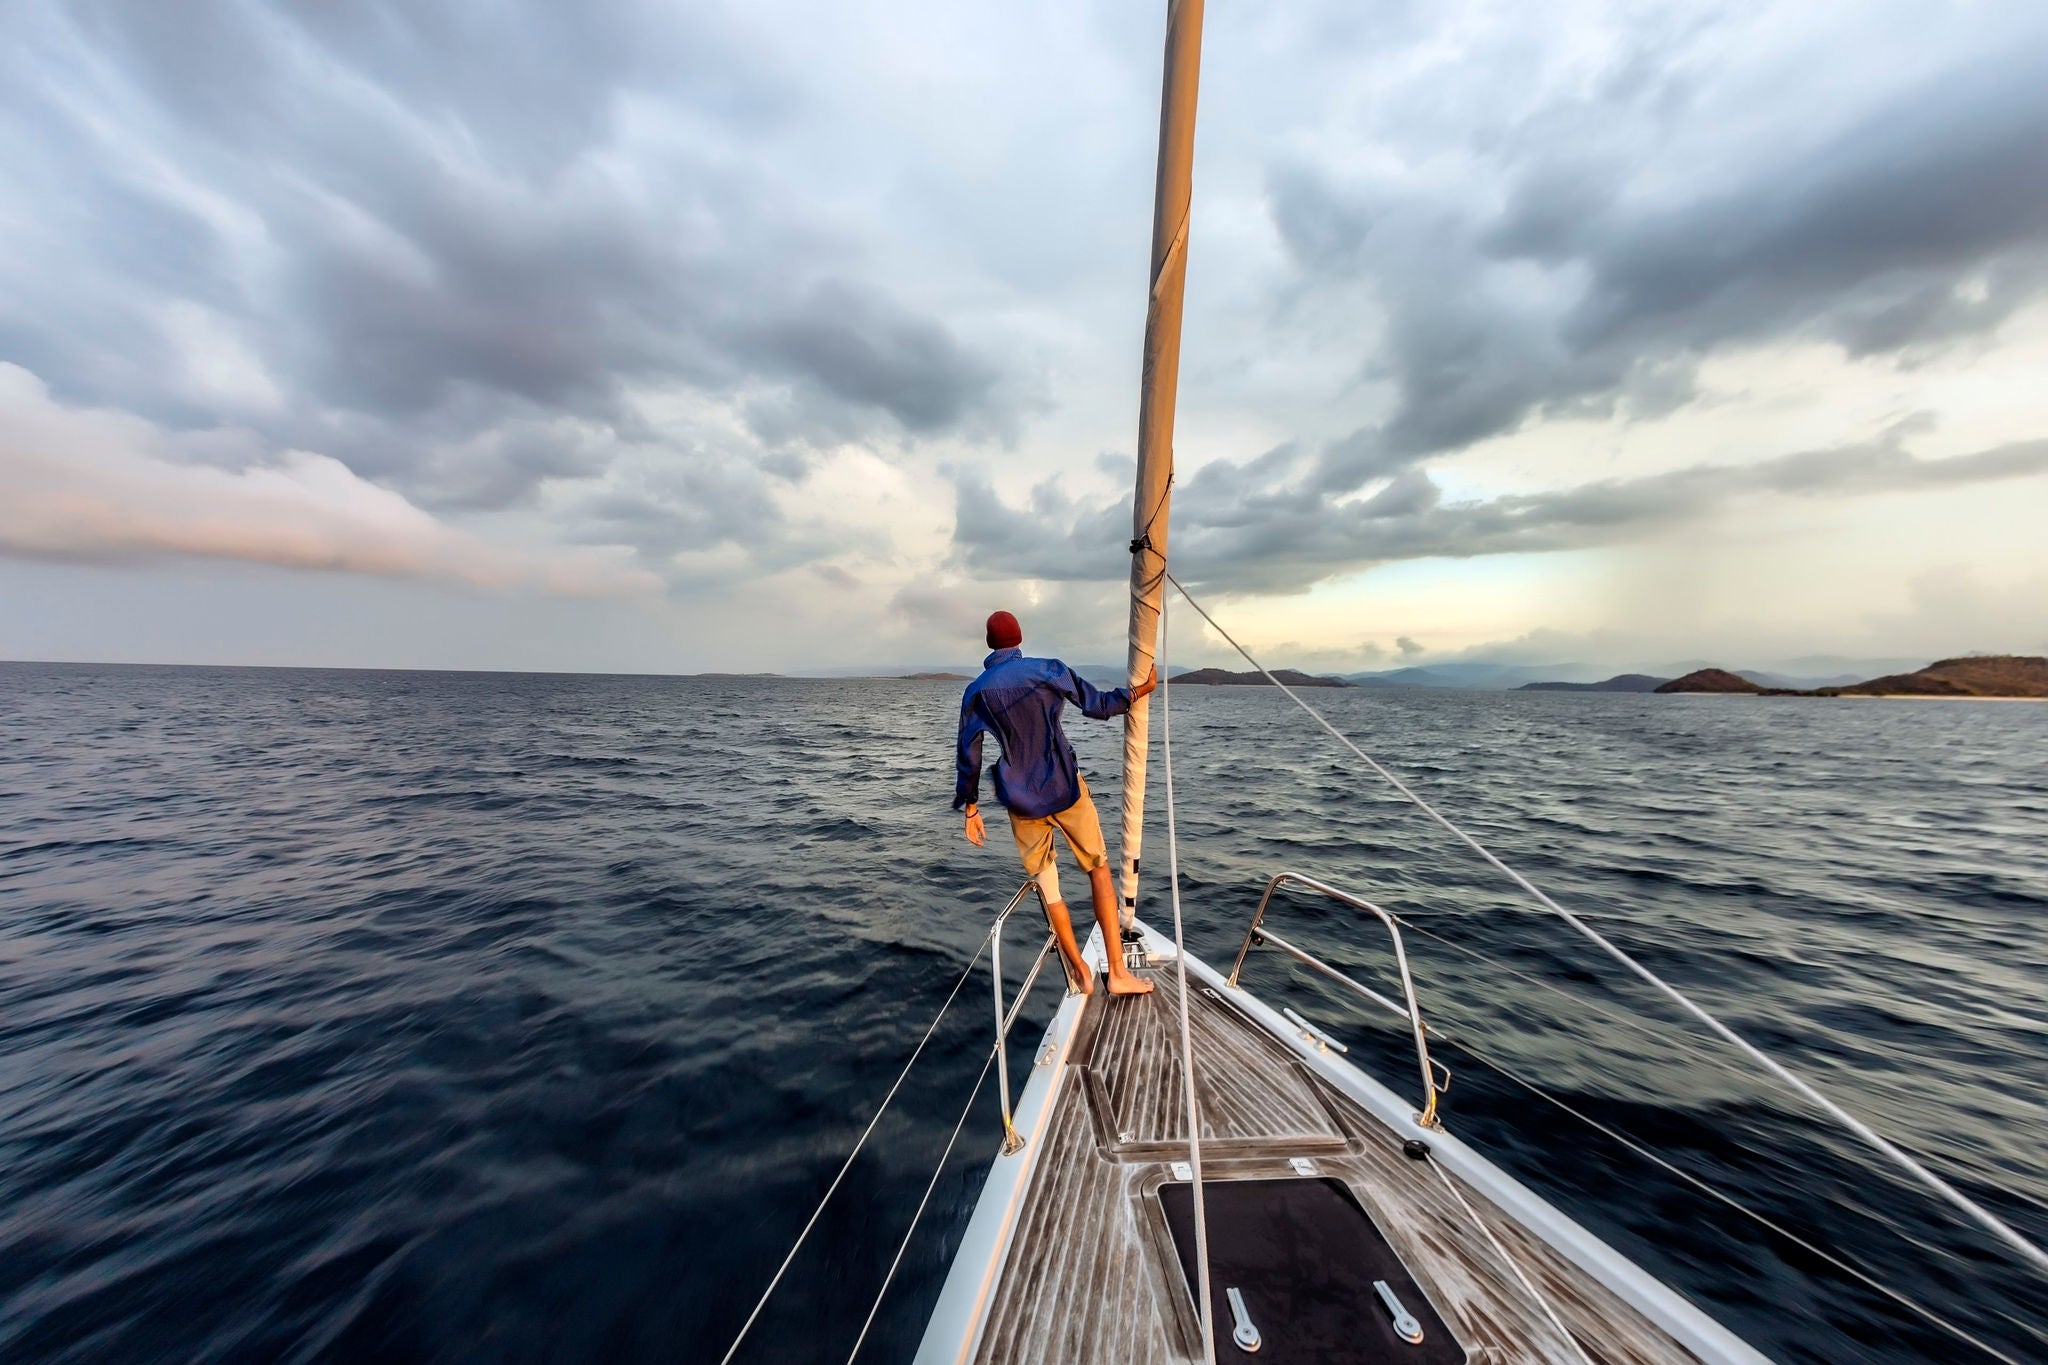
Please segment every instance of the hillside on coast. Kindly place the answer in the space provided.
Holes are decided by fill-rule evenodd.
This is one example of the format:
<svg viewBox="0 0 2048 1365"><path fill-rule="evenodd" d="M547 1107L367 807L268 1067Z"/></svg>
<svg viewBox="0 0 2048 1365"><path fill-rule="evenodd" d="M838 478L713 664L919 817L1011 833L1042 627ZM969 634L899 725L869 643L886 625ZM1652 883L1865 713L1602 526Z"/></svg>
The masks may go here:
<svg viewBox="0 0 2048 1365"><path fill-rule="evenodd" d="M1821 689L1812 695L1921 696L2048 698L2048 657L2004 655L1963 657L1939 661L1911 673L1890 675L1842 687Z"/></svg>
<svg viewBox="0 0 2048 1365"><path fill-rule="evenodd" d="M1758 694L1765 690L1762 686L1736 673L1708 666L1657 686L1654 691L1661 694L1678 693L1750 694Z"/></svg>
<svg viewBox="0 0 2048 1365"><path fill-rule="evenodd" d="M2048 656L1986 655L1945 659L1908 673L1888 675L1853 684L1807 689L1766 687L1736 673L1717 668L1703 668L1655 688L1658 693L1693 693L1820 697L1848 696L2048 699Z"/></svg>
<svg viewBox="0 0 2048 1365"><path fill-rule="evenodd" d="M1645 693L1659 690L1667 680L1651 675L1630 673L1617 675L1602 681L1584 683L1560 681L1527 682L1515 690L1523 691L1576 691Z"/></svg>
<svg viewBox="0 0 2048 1365"><path fill-rule="evenodd" d="M1171 675L1170 680L1173 685L1214 685L1231 686L1266 685L1269 681L1264 673L1253 671L1233 671L1217 668L1201 668ZM1290 687L1348 687L1354 685L1341 678L1309 675L1295 669L1273 669L1273 677Z"/></svg>

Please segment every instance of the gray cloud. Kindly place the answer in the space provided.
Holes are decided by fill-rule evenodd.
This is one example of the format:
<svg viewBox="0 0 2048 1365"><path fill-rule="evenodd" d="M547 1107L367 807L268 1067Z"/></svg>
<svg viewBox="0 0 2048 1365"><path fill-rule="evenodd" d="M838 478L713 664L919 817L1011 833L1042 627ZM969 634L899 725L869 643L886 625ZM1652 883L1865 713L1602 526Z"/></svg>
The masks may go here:
<svg viewBox="0 0 2048 1365"><path fill-rule="evenodd" d="M1704 92L1689 44L1711 36L1711 23L1670 35L1650 25L1609 76L1460 149L1480 160L1478 177L1451 181L1412 165L1358 173L1291 158L1268 173L1269 210L1298 275L1289 296L1354 280L1386 315L1367 373L1391 380L1395 402L1385 422L1326 452L1317 483L1343 490L1548 415L1661 416L1689 400L1697 361L1721 346L1795 338L1834 341L1854 356L1912 359L1929 348L1988 334L2048 286L2048 177L2035 172L2048 139L2048 76L2038 40L1986 27L1977 48L1916 83L1878 91L1844 121L1816 99L1809 121L1757 134ZM1722 142L1702 142L1700 127L1720 115L1731 124Z"/></svg>
<svg viewBox="0 0 2048 1365"><path fill-rule="evenodd" d="M755 164L749 140L770 134L804 99L770 54L736 40L717 11L629 5L570 12L545 4L330 5L211 0L176 6L104 1L25 14L0 63L0 148L22 172L7 199L35 201L34 226L0 263L0 358L24 364L67 400L132 411L181 429L233 424L280 448L317 449L439 511L494 509L530 502L544 483L596 479L629 457L681 467L669 494L634 516L620 515L629 489L573 537L650 533L646 550L772 544L782 522L768 487L803 471L807 449L841 441L1013 433L1016 391L999 367L877 277L865 248L821 207ZM647 395L682 388L732 406L752 443L721 439L715 452L648 406ZM197 355L231 354L239 373L197 373ZM629 112L635 100L662 112L652 133Z"/></svg>
<svg viewBox="0 0 2048 1365"><path fill-rule="evenodd" d="M130 414L162 436L130 469L199 521L207 490L297 482L271 503L319 532L301 547L153 522L146 499L110 498L119 535L48 537L17 517L13 553L46 556L201 555L481 582L540 582L558 560L666 582L673 596L787 598L786 570L865 603L864 628L954 638L1000 597L1064 632L1116 617L1129 510L1075 490L1129 483L1130 431L1156 95L1156 19L1122 5L1031 11L971 7L935 28L920 8L622 2L589 7L477 0L34 0L12 7L0 62L1 357L39 378L63 413ZM1822 342L1874 367L1952 364L2048 289L2048 10L1981 6L1966 25L1900 0L1849 17L1713 0L1680 9L1593 4L1562 14L1491 2L1450 24L1431 6L1212 12L1183 428L1192 449L1259 432L1246 457L1193 462L1176 490L1175 555L1222 586L1279 593L1382 561L1617 544L1760 497L1827 497L2028 475L2032 446L1924 462L1890 442L1508 497L1468 497L1438 467L1449 452L1555 417L1651 421L1703 402L1737 347ZM950 566L935 554L934 474L952 479L957 522ZM991 443L1032 462L1036 488L999 497ZM912 476L869 479L828 452L856 443ZM731 649L749 650L750 612L706 613ZM2021 435L2032 408L2010 405L1969 427ZM537 557L485 565L493 536L534 541ZM45 478L63 450L16 445L14 465ZM353 500L432 535L389 541ZM1955 411L1957 389L1916 392L1902 373L1903 402ZM1841 425L1863 431L1877 400L1849 394Z"/></svg>
<svg viewBox="0 0 2048 1365"><path fill-rule="evenodd" d="M194 561L233 561L294 570L427 580L489 588L535 587L559 595L649 595L659 579L605 552L530 552L500 547L446 525L395 492L363 481L333 459L299 450L229 466L192 459L180 438L130 415L64 408L27 371L0 362L0 524L0 557L65 564L118 565Z"/></svg>
<svg viewBox="0 0 2048 1365"><path fill-rule="evenodd" d="M1701 465L1633 479L1602 480L1556 491L1448 503L1425 470L1405 469L1366 497L1334 499L1315 485L1316 458L1288 448L1257 458L1273 475L1294 474L1268 491L1246 491L1236 470L1207 482L1198 476L1175 497L1172 549L1183 579L1233 591L1291 592L1336 575L1396 560L1550 552L1626 543L1663 528L1709 519L1740 499L1770 496L1839 498L2048 475L2048 440L2015 443L1962 456L1923 460L1903 449L1896 431L1875 443L1791 454L1740 465ZM1035 490L1028 507L1010 508L987 484L964 478L959 486L956 551L964 566L978 574L1059 580L1121 578L1125 548L1111 528L1128 525L1128 504L1084 505L1062 498L1049 484Z"/></svg>
<svg viewBox="0 0 2048 1365"><path fill-rule="evenodd" d="M756 359L776 364L783 373L809 379L825 391L847 402L886 410L911 431L929 433L956 426L990 401L1000 375L991 363L965 353L943 325L911 313L882 296L836 279L819 283L797 303L750 334Z"/></svg>

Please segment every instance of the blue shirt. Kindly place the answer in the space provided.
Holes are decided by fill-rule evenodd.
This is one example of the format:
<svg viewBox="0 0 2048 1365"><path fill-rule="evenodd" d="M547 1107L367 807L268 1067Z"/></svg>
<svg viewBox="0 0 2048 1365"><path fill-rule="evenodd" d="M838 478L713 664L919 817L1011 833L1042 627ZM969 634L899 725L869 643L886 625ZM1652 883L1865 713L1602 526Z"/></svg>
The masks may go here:
<svg viewBox="0 0 2048 1365"><path fill-rule="evenodd" d="M995 769L995 798L1013 813L1030 819L1050 815L1071 807L1081 796L1076 757L1061 728L1060 715L1067 701L1075 702L1090 718L1107 719L1124 713L1130 706L1129 689L1098 690L1060 660L1025 657L1017 647L989 653L982 672L964 692L958 732L955 810L977 802L984 735L995 734L1003 754Z"/></svg>

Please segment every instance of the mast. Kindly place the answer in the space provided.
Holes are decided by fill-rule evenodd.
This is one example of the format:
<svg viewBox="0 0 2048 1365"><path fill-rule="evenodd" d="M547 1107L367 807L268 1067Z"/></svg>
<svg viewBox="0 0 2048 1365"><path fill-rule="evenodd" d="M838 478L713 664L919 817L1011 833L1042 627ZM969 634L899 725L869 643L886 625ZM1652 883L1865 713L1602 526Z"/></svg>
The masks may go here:
<svg viewBox="0 0 2048 1365"><path fill-rule="evenodd" d="M1128 676L1131 686L1141 682L1153 668L1164 579L1191 185L1191 171L1204 0L1169 0L1168 9L1148 307L1143 353L1130 586ZM1136 702L1125 715L1121 843L1121 921L1127 930L1135 917L1145 795L1150 698Z"/></svg>

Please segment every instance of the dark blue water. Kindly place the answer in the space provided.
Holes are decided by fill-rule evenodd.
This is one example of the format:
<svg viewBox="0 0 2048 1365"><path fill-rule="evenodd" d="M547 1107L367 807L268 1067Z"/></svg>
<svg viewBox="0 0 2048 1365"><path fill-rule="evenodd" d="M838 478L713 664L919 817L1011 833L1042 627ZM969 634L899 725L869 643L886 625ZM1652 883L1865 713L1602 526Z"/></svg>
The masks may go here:
<svg viewBox="0 0 2048 1365"><path fill-rule="evenodd" d="M1004 840L967 847L948 812L955 689L941 684L0 665L0 1360L715 1361L1018 875ZM1335 719L1552 892L2037 1238L2048 1229L2048 706L1563 695L1319 693ZM1290 866L1370 894L1432 931L1572 993L1567 1000L1417 934L1411 944L1426 1012L1474 1046L2025 1360L2048 1359L2048 1290L2002 1251L1724 1051L1706 1048L1555 920L1529 913L1471 856L1383 790L1270 691L1184 688L1174 713L1186 900L1193 946L1215 958L1232 950L1264 876ZM1450 1048L1449 1125L1781 1361L1973 1359L1826 1263L1732 1213ZM843 1360L988 1046L986 976L978 972L748 1344L746 1360ZM997 1135L986 1091L862 1358L900 1360L913 1349ZM1399 1088L1409 1073L1398 1033L1266 959L1248 978L1353 1043L1353 1056ZM1276 911L1275 926L1368 974L1385 970L1383 941L1343 912L1302 901ZM1116 726L1073 726L1104 808L1114 808ZM1164 869L1163 827L1154 818L1147 864Z"/></svg>

